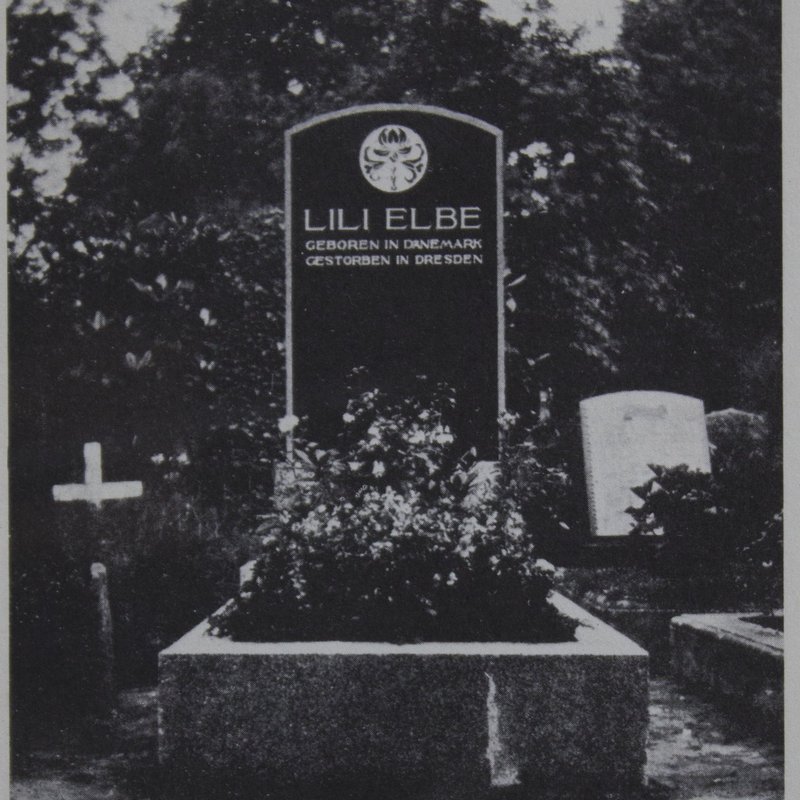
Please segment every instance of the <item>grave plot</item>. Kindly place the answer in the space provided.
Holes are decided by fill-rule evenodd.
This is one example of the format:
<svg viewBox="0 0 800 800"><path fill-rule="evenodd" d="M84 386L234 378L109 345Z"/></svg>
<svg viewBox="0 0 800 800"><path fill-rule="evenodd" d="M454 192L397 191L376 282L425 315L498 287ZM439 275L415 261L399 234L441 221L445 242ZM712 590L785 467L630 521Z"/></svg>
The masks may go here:
<svg viewBox="0 0 800 800"><path fill-rule="evenodd" d="M536 561L525 547L521 517L497 506L501 499L492 487L468 504L469 480L457 480L459 460L452 461L453 481L437 460L456 437L475 457L496 458L499 414L504 408L500 133L486 123L434 107L368 106L320 117L287 132L287 430L307 415L309 429L320 442L341 424L367 426L354 451L322 472L334 489L307 507L290 540L279 532L267 541L299 570L293 585L319 617L289 628L283 641L232 639L227 613L240 611L246 617L252 597L269 598L287 571L263 574L256 569L223 614L214 616L160 654L160 762L176 788L239 781L259 792L271 787L367 787L379 793L400 786L411 791L421 785L468 795L495 786L629 789L642 785L645 759L648 653L559 595L547 602L553 566ZM447 589L460 578L479 593L460 596L478 620L503 588L495 578L501 574L524 592L494 611L496 619L532 617L534 631L553 615L565 621L571 636L519 641L519 633L459 641L423 637L424 623L448 608L437 608L435 598L459 598ZM372 392L347 406L347 373L364 365L392 397L410 394L417 375L450 383L457 394L453 431L428 409L406 409L414 419L376 416ZM365 627L376 613L392 620L392 604L380 600L403 575L402 553L411 558L424 578L429 562L448 564L427 581L416 575L400 587L438 587L430 598L401 588L399 596L411 613L424 606L417 632L394 629L340 641L337 628L326 627L329 609ZM383 429L395 436L394 426L412 431L403 445L374 460L367 475L356 453L379 447ZM406 457L400 490L381 483ZM335 580L336 566L349 559L364 567ZM361 611L363 581L379 566L384 579L368 585ZM484 532L489 544L469 544L469 532ZM314 482L301 480L296 487L314 497ZM291 605L275 607L273 615L292 617ZM375 547L359 551L357 543L373 541ZM383 549L391 556L379 565L376 560ZM413 540L419 526L431 531ZM295 541L291 554L280 542Z"/></svg>

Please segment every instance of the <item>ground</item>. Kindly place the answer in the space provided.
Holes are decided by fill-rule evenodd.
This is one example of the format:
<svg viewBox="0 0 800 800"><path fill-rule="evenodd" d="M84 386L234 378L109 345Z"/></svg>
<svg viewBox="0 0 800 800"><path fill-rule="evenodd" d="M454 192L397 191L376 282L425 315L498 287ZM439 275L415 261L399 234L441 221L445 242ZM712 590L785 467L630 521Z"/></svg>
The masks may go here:
<svg viewBox="0 0 800 800"><path fill-rule="evenodd" d="M647 771L648 785L641 800L783 800L783 753L779 746L751 735L741 722L735 722L707 701L679 689L670 679L658 677L651 681L650 722ZM156 732L156 693L154 689L126 691L119 696L118 710L109 722L94 726L52 732L49 743L32 752L11 786L11 800L154 800L158 797L155 764Z"/></svg>

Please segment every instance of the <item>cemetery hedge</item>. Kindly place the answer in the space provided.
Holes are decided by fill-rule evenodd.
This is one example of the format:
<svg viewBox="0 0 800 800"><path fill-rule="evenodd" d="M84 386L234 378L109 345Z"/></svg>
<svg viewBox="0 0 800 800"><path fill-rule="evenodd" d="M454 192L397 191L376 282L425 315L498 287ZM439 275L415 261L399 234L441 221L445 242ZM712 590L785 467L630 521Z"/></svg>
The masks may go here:
<svg viewBox="0 0 800 800"><path fill-rule="evenodd" d="M782 502L782 461L780 448L763 417L730 409L707 415L712 455L712 474L705 474L682 466L670 468L652 465L653 477L632 491L643 500L641 505L627 510L635 523L632 534L644 546L643 559L655 573L670 580L672 601L679 608L695 610L735 609L737 605L747 604L770 611L783 606Z"/></svg>

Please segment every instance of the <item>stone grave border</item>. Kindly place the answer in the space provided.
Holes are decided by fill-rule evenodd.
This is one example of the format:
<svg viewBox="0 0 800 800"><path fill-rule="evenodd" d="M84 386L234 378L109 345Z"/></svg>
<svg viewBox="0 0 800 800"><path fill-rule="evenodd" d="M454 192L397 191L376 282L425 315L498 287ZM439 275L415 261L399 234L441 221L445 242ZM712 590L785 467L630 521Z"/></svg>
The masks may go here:
<svg viewBox="0 0 800 800"><path fill-rule="evenodd" d="M367 782L381 779L431 791L438 786L469 792L507 785L605 788L612 791L641 786L644 776L648 705L648 654L633 642L561 595L553 594L552 603L577 621L576 641L543 644L462 642L395 645L377 642L237 642L209 635L207 620L159 654L159 756L166 780L213 785L215 780L258 787L332 786L339 781Z"/></svg>
<svg viewBox="0 0 800 800"><path fill-rule="evenodd" d="M763 627L749 619L761 615L752 612L684 614L672 618L670 628L671 665L674 676L684 684L700 688L730 705L734 710L746 712L751 720L756 721L763 730L779 740L783 734L784 694L783 685L784 661L784 636L782 632Z"/></svg>

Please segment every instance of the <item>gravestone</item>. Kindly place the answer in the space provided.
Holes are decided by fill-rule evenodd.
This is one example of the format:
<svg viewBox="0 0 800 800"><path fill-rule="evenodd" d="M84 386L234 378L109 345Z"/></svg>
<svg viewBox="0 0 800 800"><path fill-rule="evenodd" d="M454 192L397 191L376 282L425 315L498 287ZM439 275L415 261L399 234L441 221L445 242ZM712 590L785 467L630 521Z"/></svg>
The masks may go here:
<svg viewBox="0 0 800 800"><path fill-rule="evenodd" d="M502 147L500 130L475 118L432 107L408 105L375 105L356 107L311 119L286 133L287 417L306 416L313 437L325 442L339 426L350 393L376 387L402 397L413 391L419 375L451 385L457 392L456 434L485 458L496 457L498 416L504 408L503 274L501 184ZM366 367L362 386L347 386L352 369Z"/></svg>
<svg viewBox="0 0 800 800"><path fill-rule="evenodd" d="M634 521L625 511L627 507L641 505L641 500L630 491L632 487L639 486L653 476L648 465L678 466L683 465L710 473L711 469L703 403L700 399L673 393L650 391L627 391L598 396L580 402L580 411L585 468L592 532L597 537L628 535Z"/></svg>

